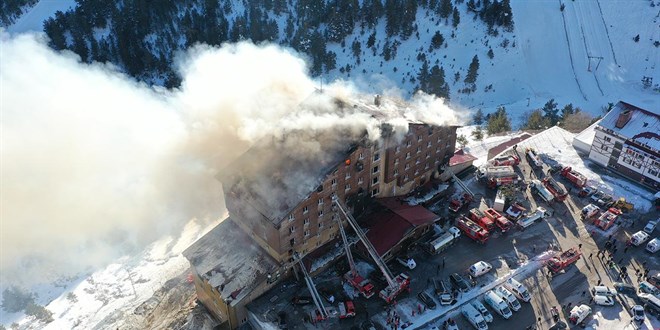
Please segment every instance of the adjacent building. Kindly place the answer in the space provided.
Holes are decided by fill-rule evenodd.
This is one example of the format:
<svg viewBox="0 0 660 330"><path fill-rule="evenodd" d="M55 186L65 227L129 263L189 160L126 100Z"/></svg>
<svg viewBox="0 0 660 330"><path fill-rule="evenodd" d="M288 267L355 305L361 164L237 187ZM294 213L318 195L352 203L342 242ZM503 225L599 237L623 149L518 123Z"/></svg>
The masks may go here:
<svg viewBox="0 0 660 330"><path fill-rule="evenodd" d="M620 101L613 108L594 128L594 135L588 154L589 159L628 178L657 191L660 187L660 113L659 109L646 110L624 102Z"/></svg>
<svg viewBox="0 0 660 330"><path fill-rule="evenodd" d="M409 122L406 133L397 133L390 123L379 126L380 138L374 140L365 132L355 132L354 128L348 127L316 131L294 129L260 140L218 176L222 183L229 218L222 223L233 232L228 236L213 230L184 253L191 263L197 291L201 302L220 320L233 329L247 321L249 316L244 306L256 298L280 278L286 276L295 262L294 253L304 256L337 242L339 214L333 211L332 200L335 196L351 209L358 209L372 199L405 195L440 175L453 155L456 138L456 126L437 126L416 122ZM397 240L416 237L427 230L436 217L419 209L387 211L395 216L401 226ZM377 117L395 108L403 112L407 104L391 103L378 97L372 102L350 102L335 100L336 111L352 111ZM252 262L234 267L225 255L235 253ZM381 253L391 255L393 246L389 240ZM238 272L244 276L233 275Z"/></svg>

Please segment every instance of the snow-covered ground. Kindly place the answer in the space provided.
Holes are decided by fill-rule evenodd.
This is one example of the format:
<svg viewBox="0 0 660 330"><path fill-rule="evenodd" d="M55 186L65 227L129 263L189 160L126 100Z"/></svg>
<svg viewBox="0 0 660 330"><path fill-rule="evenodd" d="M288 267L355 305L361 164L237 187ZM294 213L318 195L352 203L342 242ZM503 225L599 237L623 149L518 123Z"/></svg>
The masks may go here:
<svg viewBox="0 0 660 330"><path fill-rule="evenodd" d="M218 223L208 225L192 220L186 226L179 237L165 237L147 247L144 251L138 254L121 258L106 267L91 274L85 274L76 279L61 285L43 286L36 292L38 296L37 302L53 312L54 321L46 325L37 322L20 314L8 314L2 311L0 318L6 327L15 322L23 329L57 329L122 328L140 328L140 319L132 315L134 310L148 299L169 280L178 276L189 268L189 264L181 252ZM132 317L119 317L126 313Z"/></svg>
<svg viewBox="0 0 660 330"><path fill-rule="evenodd" d="M482 140L477 140L470 134L478 127L473 125L471 126L464 126L457 129L457 136L465 136L468 142L464 149L466 152L478 158L473 163L473 165L479 167L487 162L488 150L500 144L524 134L524 132L511 132L490 136L482 129L484 136ZM456 145L457 149L461 147L460 145Z"/></svg>
<svg viewBox="0 0 660 330"><path fill-rule="evenodd" d="M11 25L7 27L7 31L11 33L39 32L43 31L43 22L47 19L55 15L58 10L64 12L76 5L76 0L40 0L36 5L31 8Z"/></svg>

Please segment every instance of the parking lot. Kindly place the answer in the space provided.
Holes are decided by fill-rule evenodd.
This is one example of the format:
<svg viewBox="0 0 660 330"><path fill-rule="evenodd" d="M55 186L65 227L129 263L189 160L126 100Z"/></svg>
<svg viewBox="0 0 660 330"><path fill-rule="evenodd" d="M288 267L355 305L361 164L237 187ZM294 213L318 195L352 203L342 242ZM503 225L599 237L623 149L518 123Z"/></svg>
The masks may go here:
<svg viewBox="0 0 660 330"><path fill-rule="evenodd" d="M502 281L514 271L521 273L514 277L528 287L532 297L530 303L522 303L522 308L506 321L487 306L495 320L488 324L489 329L523 329L527 328L548 329L555 323L551 313L552 306L557 306L564 321L568 321L568 306L587 304L593 308L596 325L606 327L607 321L628 322L631 318L629 312L635 300L620 294L616 298L617 303L610 307L598 306L593 303L590 288L598 283L612 287L613 282L622 281L637 286L640 279L634 274L637 269L659 269L658 260L643 250L644 246L626 248L625 243L634 232L641 230L653 214L628 214L621 218L628 220L616 224L606 232L587 222L580 221L580 210L589 203L588 198L578 198L574 192L562 203L541 203L528 187L523 187L516 197L529 211L544 205L553 215L525 230L513 229L506 233L493 232L486 244L479 244L464 236L448 249L436 255L429 254L422 241L409 249L408 253L418 264L413 271L394 261L388 263L393 273L407 272L412 278L410 292L400 295L396 304L389 307L376 296L368 300L361 297L350 298L345 294L352 289L341 282L341 275L348 268L344 259L314 279L320 291L334 293L337 301L353 299L356 306L356 318L332 320L314 324L305 321L306 310L312 307L286 306L290 315L288 327L293 329L316 328L344 328L359 327L369 320L379 329L395 328L387 322L389 310L400 318L399 328L407 324L421 328L441 327L442 322L450 317L456 321L460 330L473 328L460 313L460 306L492 285L497 280ZM456 304L448 307L439 305L435 310L423 309L420 316L421 303L417 297L419 292L426 291L438 302L433 289L433 279L442 279L449 285L449 274L458 273L467 277L467 269L479 260L489 262L494 268L489 273L476 279L476 286L467 293L458 293ZM566 250L579 246L583 257L560 274L550 277L547 271L538 260L556 253L550 250ZM476 201L460 212L479 206L482 210L492 205L496 193L469 176L464 181L476 196ZM278 291L276 300L268 294L258 300L270 301L271 310L282 308L275 305L279 301L288 301L282 298L308 294L305 285L291 283L291 289ZM617 267L626 266L629 278L621 279L618 270L607 266L606 259L597 257L608 239L614 239L617 250L612 257ZM527 179L545 175L532 169L523 157L517 171ZM386 286L372 266L371 278L378 289ZM658 325L657 319L647 315L647 323L640 327L652 329L649 317ZM568 188L569 184L556 176L557 181ZM358 261L361 267L370 268L365 261ZM445 223L446 230L452 223Z"/></svg>

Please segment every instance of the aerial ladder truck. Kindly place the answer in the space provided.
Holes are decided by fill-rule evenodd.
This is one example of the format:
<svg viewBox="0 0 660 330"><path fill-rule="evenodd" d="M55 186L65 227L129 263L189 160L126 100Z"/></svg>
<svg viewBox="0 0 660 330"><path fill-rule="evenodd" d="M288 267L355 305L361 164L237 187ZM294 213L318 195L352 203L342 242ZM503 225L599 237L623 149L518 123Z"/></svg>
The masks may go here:
<svg viewBox="0 0 660 330"><path fill-rule="evenodd" d="M297 252L293 255L297 260L300 268L304 276L305 281L307 286L309 290L313 301L316 307L316 313L315 317L317 321L328 319L329 315L328 311L324 305L321 297L317 290L313 281L311 277L307 271L302 259Z"/></svg>
<svg viewBox="0 0 660 330"><path fill-rule="evenodd" d="M403 272L395 277L385 263L351 214L348 212L336 196L333 196L333 209L338 209L354 230L372 258L386 279L388 286L379 292L379 296L388 303L393 302L396 297L403 291L409 287L410 281L410 277Z"/></svg>
<svg viewBox="0 0 660 330"><path fill-rule="evenodd" d="M361 295L368 299L374 295L374 286L369 279L366 279L359 274L356 267L350 248L348 241L343 225L341 218L337 217L337 221L339 226L339 229L343 242L350 269L344 276L344 277L353 287L359 291Z"/></svg>
<svg viewBox="0 0 660 330"><path fill-rule="evenodd" d="M465 206L472 202L474 198L474 194L451 170L448 170L455 182L463 189L464 193L458 196L453 196L449 204L449 210L456 213Z"/></svg>

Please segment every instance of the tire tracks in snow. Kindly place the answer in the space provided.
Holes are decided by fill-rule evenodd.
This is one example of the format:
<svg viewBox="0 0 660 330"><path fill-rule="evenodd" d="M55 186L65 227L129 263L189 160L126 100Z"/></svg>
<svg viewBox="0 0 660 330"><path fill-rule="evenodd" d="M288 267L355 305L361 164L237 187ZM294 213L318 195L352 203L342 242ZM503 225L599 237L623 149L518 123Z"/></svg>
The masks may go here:
<svg viewBox="0 0 660 330"><path fill-rule="evenodd" d="M581 86L576 73L574 62L572 54L571 46L570 42L566 25L566 20L565 16L564 11L561 11L562 16L562 20L565 34L566 41L568 46L569 54L569 56L574 77L575 80L579 90L583 97L585 101L589 101L588 100ZM561 3L562 4L561 0L558 1L561 7Z"/></svg>

